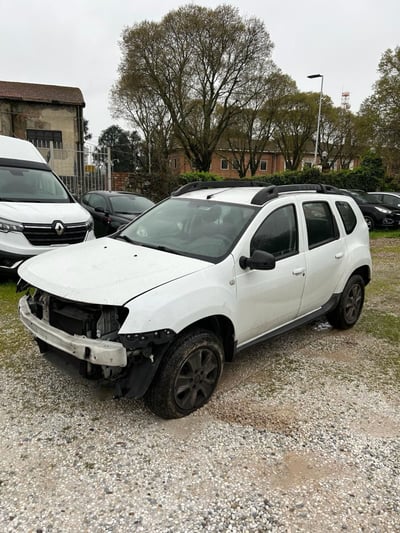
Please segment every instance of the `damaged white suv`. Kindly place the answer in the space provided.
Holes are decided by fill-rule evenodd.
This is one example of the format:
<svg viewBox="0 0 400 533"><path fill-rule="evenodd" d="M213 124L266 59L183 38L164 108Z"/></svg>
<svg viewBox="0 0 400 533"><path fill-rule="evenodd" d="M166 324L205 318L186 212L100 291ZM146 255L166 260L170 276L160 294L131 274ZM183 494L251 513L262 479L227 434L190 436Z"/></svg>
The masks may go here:
<svg viewBox="0 0 400 533"><path fill-rule="evenodd" d="M42 353L54 347L78 359L86 375L114 383L116 396L142 397L153 412L165 419L186 416L206 403L215 389L222 372L224 361L230 361L237 352L253 344L283 333L325 315L333 326L344 329L351 327L357 322L363 306L365 286L371 279L371 263L368 228L355 201L331 186L319 185L264 186L261 182L198 182L186 185L112 236L50 252L24 262L19 269L19 290L28 290L19 303L20 318L37 340Z"/></svg>

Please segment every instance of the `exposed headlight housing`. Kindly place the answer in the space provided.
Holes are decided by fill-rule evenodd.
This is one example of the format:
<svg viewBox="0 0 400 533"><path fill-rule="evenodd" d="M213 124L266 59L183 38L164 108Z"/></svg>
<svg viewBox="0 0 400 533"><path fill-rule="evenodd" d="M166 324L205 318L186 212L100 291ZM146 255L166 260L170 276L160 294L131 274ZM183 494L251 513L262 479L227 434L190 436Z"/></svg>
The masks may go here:
<svg viewBox="0 0 400 533"><path fill-rule="evenodd" d="M9 232L23 232L23 226L21 223L14 221L1 218L0 219L0 232L8 233Z"/></svg>

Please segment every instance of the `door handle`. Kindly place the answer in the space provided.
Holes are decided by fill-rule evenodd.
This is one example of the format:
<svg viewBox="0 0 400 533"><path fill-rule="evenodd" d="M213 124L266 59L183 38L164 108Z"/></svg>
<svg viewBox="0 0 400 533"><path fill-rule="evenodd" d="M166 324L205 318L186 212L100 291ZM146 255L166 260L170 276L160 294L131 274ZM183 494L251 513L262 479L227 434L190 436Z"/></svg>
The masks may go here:
<svg viewBox="0 0 400 533"><path fill-rule="evenodd" d="M344 253L342 252L337 252L339 253L335 254L335 258L337 259L341 259L344 255Z"/></svg>
<svg viewBox="0 0 400 533"><path fill-rule="evenodd" d="M304 267L300 267L295 269L292 272L293 275L297 276L302 274L303 276L305 272L305 268Z"/></svg>

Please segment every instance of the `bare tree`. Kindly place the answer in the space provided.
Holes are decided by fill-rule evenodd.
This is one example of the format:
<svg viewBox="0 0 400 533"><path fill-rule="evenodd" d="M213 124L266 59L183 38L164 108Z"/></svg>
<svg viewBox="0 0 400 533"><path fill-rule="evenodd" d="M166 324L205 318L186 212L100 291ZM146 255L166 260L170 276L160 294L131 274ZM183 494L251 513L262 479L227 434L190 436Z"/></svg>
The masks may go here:
<svg viewBox="0 0 400 533"><path fill-rule="evenodd" d="M388 49L383 53L378 66L379 79L375 82L372 95L364 101L360 109L360 113L364 126L364 136L367 144L380 152L384 159L388 173L400 179L400 45L392 49Z"/></svg>
<svg viewBox="0 0 400 533"><path fill-rule="evenodd" d="M300 167L307 143L312 140L312 137L315 131L315 117L317 116L319 95L312 93L297 92L282 98L275 120L275 126L273 134L273 138L279 148L285 159L286 167L289 170L295 170Z"/></svg>
<svg viewBox="0 0 400 533"><path fill-rule="evenodd" d="M289 76L285 75L271 62L269 72L253 81L254 85L252 90L253 96L251 100L247 105L236 117L223 136L227 140L232 156L233 163L240 177L245 177L250 170L251 177L255 175L258 169L265 150L272 133L274 125L274 121L282 99L287 95L296 91L296 84Z"/></svg>
<svg viewBox="0 0 400 533"><path fill-rule="evenodd" d="M158 23L146 21L124 30L121 47L123 55L117 87L127 89L133 86L134 80L140 80L143 90L160 99L168 112L173 125L174 135L194 168L209 171L212 154L216 149L222 134L235 116L246 106L253 96L251 80L258 78L268 65L273 45L262 21L255 18L244 19L240 17L237 9L227 5L221 5L214 9L193 5L187 5L169 13ZM122 93L117 89L114 93L114 109L123 108L125 102L118 100ZM132 106L136 107L137 102L132 101Z"/></svg>
<svg viewBox="0 0 400 533"><path fill-rule="evenodd" d="M125 77L115 84L111 92L111 113L116 118L122 118L132 123L140 129L144 138L141 156L143 167L147 167L148 172L168 173L168 158L173 142L173 131L172 122L168 111L161 99L153 92L149 88L145 88L139 80Z"/></svg>

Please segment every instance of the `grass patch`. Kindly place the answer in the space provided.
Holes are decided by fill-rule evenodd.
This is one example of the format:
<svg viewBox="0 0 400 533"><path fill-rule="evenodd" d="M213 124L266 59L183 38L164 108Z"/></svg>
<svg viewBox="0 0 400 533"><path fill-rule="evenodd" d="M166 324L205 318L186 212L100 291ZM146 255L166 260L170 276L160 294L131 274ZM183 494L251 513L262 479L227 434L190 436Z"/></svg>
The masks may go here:
<svg viewBox="0 0 400 533"><path fill-rule="evenodd" d="M12 369L20 373L22 361L18 358L17 354L29 346L32 341L32 337L23 326L18 317L18 304L21 294L16 294L16 284L12 282L0 282L0 307L1 311L0 318L0 327L2 333L0 337L0 367Z"/></svg>
<svg viewBox="0 0 400 533"><path fill-rule="evenodd" d="M370 239L373 240L381 238L400 238L400 232L399 228L394 230L375 230L370 232Z"/></svg>
<svg viewBox="0 0 400 533"><path fill-rule="evenodd" d="M18 302L22 294L16 294L16 284L12 282L0 282L0 303L1 313L16 312Z"/></svg>
<svg viewBox="0 0 400 533"><path fill-rule="evenodd" d="M387 240L387 241L382 242L382 240L378 241L379 243L372 241L371 246L371 251L373 258L379 259L379 255L384 254L387 256L400 253L400 244L397 244L399 240L394 238L392 241ZM385 244L389 242L389 245Z"/></svg>
<svg viewBox="0 0 400 533"><path fill-rule="evenodd" d="M399 283L400 279L400 275L396 275L391 280L389 277L383 278L385 277L373 277L371 281L367 286L367 290L373 293L387 292L390 297L392 296L393 288L394 283Z"/></svg>
<svg viewBox="0 0 400 533"><path fill-rule="evenodd" d="M358 326L358 329L363 331L377 338L396 343L400 343L400 317L393 314L375 310L364 310Z"/></svg>

